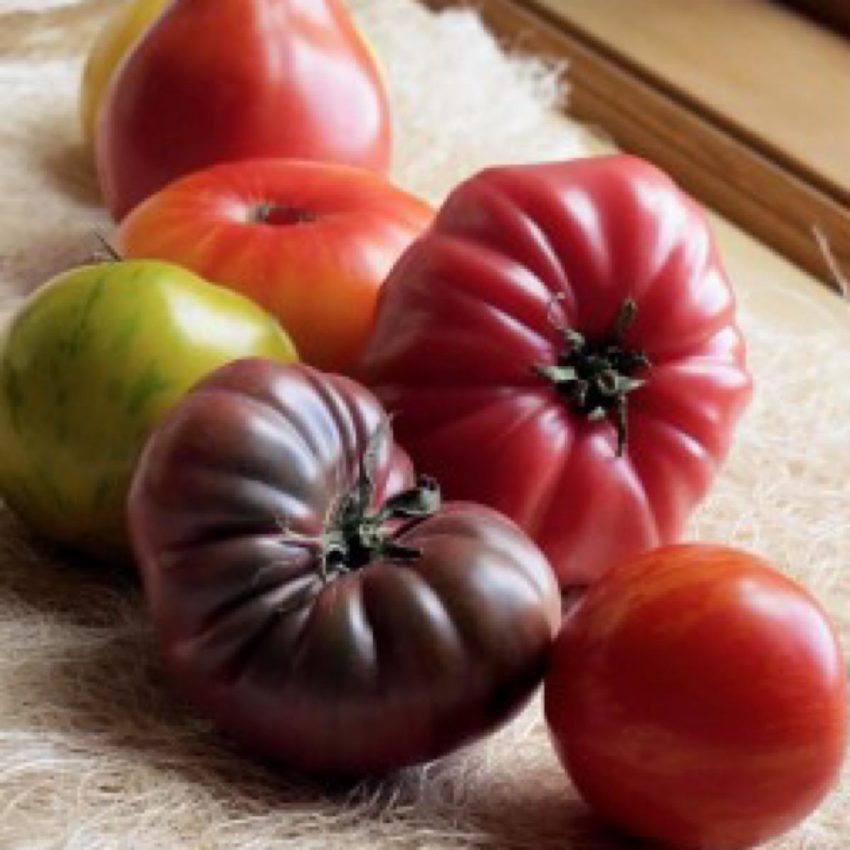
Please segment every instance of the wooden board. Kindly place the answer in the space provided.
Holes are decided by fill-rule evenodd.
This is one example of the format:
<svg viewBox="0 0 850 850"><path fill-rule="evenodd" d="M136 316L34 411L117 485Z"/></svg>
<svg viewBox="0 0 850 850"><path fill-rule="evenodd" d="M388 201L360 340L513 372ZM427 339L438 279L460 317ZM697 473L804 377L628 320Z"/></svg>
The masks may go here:
<svg viewBox="0 0 850 850"><path fill-rule="evenodd" d="M846 203L850 203L850 41L765 0L519 0L523 5L544 10L563 26L589 40L595 46L734 135L749 142L811 183Z"/></svg>
<svg viewBox="0 0 850 850"><path fill-rule="evenodd" d="M850 35L850 4L845 0L783 0L787 6L797 8L830 27L846 34Z"/></svg>
<svg viewBox="0 0 850 850"><path fill-rule="evenodd" d="M824 85L837 97L850 85L850 44L795 15L754 0L605 0L477 0L485 20L502 38L530 50L569 60L570 111L576 118L602 126L621 147L651 158L672 173L688 190L823 280L834 284L813 230L823 233L840 263L850 266L850 119L842 123L838 105L824 117ZM821 73L817 68L803 72L794 63L822 54L828 72L822 81L807 88L806 80ZM782 98L759 101L758 87L793 90ZM427 0L431 6L457 5L453 0ZM725 45L716 44L725 30L730 35ZM773 59L768 63L766 43L772 45ZM747 77L751 61L761 67ZM794 50L783 55L784 38ZM850 103L850 89L842 101ZM795 125L783 134L787 122Z"/></svg>

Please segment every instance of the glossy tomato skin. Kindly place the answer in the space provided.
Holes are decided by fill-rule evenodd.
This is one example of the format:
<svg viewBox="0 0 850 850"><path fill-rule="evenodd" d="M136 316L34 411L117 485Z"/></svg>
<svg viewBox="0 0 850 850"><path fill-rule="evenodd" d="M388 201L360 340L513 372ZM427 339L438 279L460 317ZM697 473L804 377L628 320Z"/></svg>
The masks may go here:
<svg viewBox="0 0 850 850"><path fill-rule="evenodd" d="M376 65L339 0L175 0L133 49L111 83L99 120L96 143L98 173L106 205L117 220L142 200L181 175L221 162L264 157L282 157L337 162L386 173L390 159L390 123L388 103Z"/></svg>
<svg viewBox="0 0 850 850"><path fill-rule="evenodd" d="M837 779L847 742L847 677L836 637L821 608L802 588L752 555L720 546L682 545L650 551L615 569L590 590L559 635L545 686L545 715L562 762L584 798L601 813L632 833L678 848L729 850L748 847L789 829L815 808Z"/></svg>
<svg viewBox="0 0 850 850"><path fill-rule="evenodd" d="M218 371L196 389L153 436L137 472L130 499L131 526L154 623L173 682L193 704L248 747L287 766L314 773L352 776L380 772L436 757L505 721L538 685L561 616L558 590L542 554L514 524L485 507L451 502L403 532L398 541L420 553L406 562L378 558L324 581L315 550L303 541L321 537L340 497L351 491L367 448L373 455L373 507L414 483L410 463L391 438L385 414L369 391L342 377L325 375L302 365L280 368L266 361L246 360Z"/></svg>
<svg viewBox="0 0 850 850"><path fill-rule="evenodd" d="M619 156L486 170L454 190L431 227L401 258L381 291L375 325L361 365L361 376L395 415L396 434L419 468L439 477L448 497L481 501L509 515L537 541L551 561L563 586L590 584L620 558L677 538L689 513L704 495L729 447L736 422L751 393L743 340L735 322L734 298L702 212L662 172L635 157ZM607 338L628 298L638 310L621 337L624 348L644 354L651 365L632 374L644 383L628 394L626 447L619 457L617 431L611 417L593 420L576 411L538 369L554 367L566 349L564 329L578 330L590 342Z"/></svg>
<svg viewBox="0 0 850 850"><path fill-rule="evenodd" d="M274 314L291 333L303 361L328 371L351 373L373 324L375 305L381 284L401 252L429 225L433 213L427 205L368 171L330 164L281 160L261 160L220 165L178 180L137 207L123 222L116 239L124 256L167 259L252 298Z"/></svg>
<svg viewBox="0 0 850 850"><path fill-rule="evenodd" d="M290 361L296 356L290 340L275 321L249 300L201 279L182 268L159 262L135 261L84 266L59 275L28 297L12 320L0 342L0 492L7 505L33 530L64 546L102 558L128 555L125 500L135 462L156 423L202 376L228 361L250 355Z"/></svg>

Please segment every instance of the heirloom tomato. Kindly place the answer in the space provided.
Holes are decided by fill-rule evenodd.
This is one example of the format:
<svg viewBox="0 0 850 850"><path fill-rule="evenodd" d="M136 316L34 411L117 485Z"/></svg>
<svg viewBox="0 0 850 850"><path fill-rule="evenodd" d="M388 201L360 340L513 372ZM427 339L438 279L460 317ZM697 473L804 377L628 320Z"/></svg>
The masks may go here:
<svg viewBox="0 0 850 850"><path fill-rule="evenodd" d="M116 262L77 268L52 280L29 297L6 330L0 349L0 492L8 506L32 529L61 544L98 556L128 555L125 500L135 461L153 425L197 380L216 367L241 356L258 355L289 362L295 356L291 343L275 321L252 302L230 291L208 283L185 270L160 262Z"/></svg>
<svg viewBox="0 0 850 850"><path fill-rule="evenodd" d="M84 66L80 94L80 117L85 141L90 145L94 141L98 113L107 87L115 70L131 47L161 13L168 0L133 0L119 5L109 17L92 46Z"/></svg>
<svg viewBox="0 0 850 850"><path fill-rule="evenodd" d="M440 479L448 497L481 501L511 516L542 546L564 586L592 583L616 559L677 537L686 517L706 491L729 446L734 425L751 392L743 341L735 322L733 295L702 212L661 171L636 158L618 156L558 163L489 169L454 190L426 234L405 253L384 285L360 374L395 415L396 434L419 467Z"/></svg>
<svg viewBox="0 0 850 850"><path fill-rule="evenodd" d="M119 229L118 243L124 256L158 258L176 262L209 279L248 295L278 317L292 335L303 361L327 370L350 373L373 323L375 305L380 285L402 251L432 220L430 207L370 172L332 164L278 160L261 160L221 165L180 179L138 206Z"/></svg>
<svg viewBox="0 0 850 850"><path fill-rule="evenodd" d="M568 618L557 640L545 686L545 712L554 743L566 770L585 799L603 815L633 833L673 847L725 850L748 847L789 829L815 808L837 779L847 740L847 677L836 637L823 611L805 590L752 555L721 546L681 545L647 552L615 568L590 590Z"/></svg>
<svg viewBox="0 0 850 850"><path fill-rule="evenodd" d="M376 64L339 0L174 0L121 63L108 89L98 123L96 143L97 170L106 205L118 220L139 202L180 176L221 162L276 157L336 162L386 173L390 159L390 120L388 103Z"/></svg>
<svg viewBox="0 0 850 850"><path fill-rule="evenodd" d="M433 758L492 729L518 709L539 683L560 618L559 590L541 551L510 521L488 508L466 503L441 504L434 480L414 478L407 456L392 440L387 418L372 394L344 377L328 376L302 365L288 367L250 358L223 368L204 380L163 422L147 445L133 482L129 504L131 531L156 632L174 683L195 707L253 750L293 768L338 776L381 772Z"/></svg>

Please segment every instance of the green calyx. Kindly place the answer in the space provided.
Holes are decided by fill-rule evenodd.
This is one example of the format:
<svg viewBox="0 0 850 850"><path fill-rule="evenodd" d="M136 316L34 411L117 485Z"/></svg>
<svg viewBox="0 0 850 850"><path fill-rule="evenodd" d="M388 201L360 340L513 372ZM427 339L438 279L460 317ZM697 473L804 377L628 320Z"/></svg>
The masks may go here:
<svg viewBox="0 0 850 850"><path fill-rule="evenodd" d="M408 562L418 559L422 554L419 549L401 543L398 539L420 521L436 513L441 503L440 490L436 480L428 476L418 476L415 486L391 496L375 509L370 509L375 493L374 470L377 460L378 439L382 433L380 429L371 439L360 461L357 478L352 487L335 501L325 522L322 534L315 537L299 536L282 526L282 542L304 546L314 551L318 557L318 570L324 584L344 574L357 570L376 560Z"/></svg>
<svg viewBox="0 0 850 850"><path fill-rule="evenodd" d="M650 367L650 362L643 352L626 348L623 343L623 336L634 321L637 313L637 305L631 298L623 302L611 331L599 342L590 341L577 331L552 322L564 339L565 347L559 354L556 365L538 364L533 368L536 373L551 382L558 393L572 410L585 416L590 420L609 419L616 427L618 436L617 455L622 456L627 440L627 411L629 394L641 386L645 381L634 374Z"/></svg>

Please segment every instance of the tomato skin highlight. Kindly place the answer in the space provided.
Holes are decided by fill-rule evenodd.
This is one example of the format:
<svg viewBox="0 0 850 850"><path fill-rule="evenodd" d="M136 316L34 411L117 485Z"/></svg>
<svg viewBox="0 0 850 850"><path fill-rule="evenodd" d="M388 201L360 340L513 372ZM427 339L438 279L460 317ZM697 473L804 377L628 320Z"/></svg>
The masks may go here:
<svg viewBox="0 0 850 850"><path fill-rule="evenodd" d="M257 160L221 165L181 178L146 200L125 219L118 232L117 243L124 256L158 258L177 263L210 280L229 287L253 299L278 318L292 336L304 362L329 371L351 373L372 327L376 302L383 280L400 254L432 221L431 207L369 171L331 164L289 160Z"/></svg>
<svg viewBox="0 0 850 850"><path fill-rule="evenodd" d="M384 772L436 758L502 724L524 704L541 681L560 618L559 591L544 556L516 525L490 509L469 503L448 503L393 529L395 542L409 550L405 559L364 550L346 546L341 568L321 559L324 549L340 530L333 520L361 477L367 449L372 457L368 503L372 514L415 483L406 453L393 442L386 415L372 394L355 382L301 365L283 368L267 361L247 359L218 371L196 387L154 434L137 469L128 503L134 542L155 629L174 685L196 708L253 751L280 764L314 774L353 776Z"/></svg>
<svg viewBox="0 0 850 850"><path fill-rule="evenodd" d="M175 0L136 44L116 72L100 112L96 136L97 171L106 206L117 221L141 201L179 176L222 162L257 158L280 157L336 162L386 173L390 164L391 134L388 100L371 53L338 0Z"/></svg>
<svg viewBox="0 0 850 850"><path fill-rule="evenodd" d="M564 587L593 584L610 565L633 554L677 539L689 514L705 495L731 444L735 426L752 393L743 339L735 321L735 300L702 211L663 172L634 157L618 156L485 170L456 189L442 207L433 224L397 263L380 293L374 329L361 364L361 375L395 417L396 433L419 467L439 477L448 497L479 501L509 515L543 548ZM577 410L541 371L556 369L567 351L566 328L597 345L610 337L629 301L637 310L617 343L624 353L646 355L648 367L634 369L629 377L640 383L627 394L627 437L621 457L613 414L595 419Z"/></svg>
<svg viewBox="0 0 850 850"><path fill-rule="evenodd" d="M720 546L679 545L648 552L617 567L590 590L565 623L556 643L545 687L545 711L553 742L565 769L586 801L598 812L629 832L675 847L703 850L739 850L785 832L811 812L835 784L847 747L847 675L835 633L817 602L802 588L753 555Z"/></svg>

